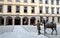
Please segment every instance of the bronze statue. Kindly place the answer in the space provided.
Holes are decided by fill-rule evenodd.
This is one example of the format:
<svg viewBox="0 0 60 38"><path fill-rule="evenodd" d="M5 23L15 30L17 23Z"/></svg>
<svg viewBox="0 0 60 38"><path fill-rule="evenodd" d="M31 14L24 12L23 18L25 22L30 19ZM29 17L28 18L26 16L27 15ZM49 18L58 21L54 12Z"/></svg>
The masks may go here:
<svg viewBox="0 0 60 38"><path fill-rule="evenodd" d="M47 33L46 30L46 28L51 28L52 30L51 34L53 34L54 29L56 32L56 36L57 34L57 24L53 22L46 22L46 21L43 17L43 22L42 22L44 25L44 34Z"/></svg>

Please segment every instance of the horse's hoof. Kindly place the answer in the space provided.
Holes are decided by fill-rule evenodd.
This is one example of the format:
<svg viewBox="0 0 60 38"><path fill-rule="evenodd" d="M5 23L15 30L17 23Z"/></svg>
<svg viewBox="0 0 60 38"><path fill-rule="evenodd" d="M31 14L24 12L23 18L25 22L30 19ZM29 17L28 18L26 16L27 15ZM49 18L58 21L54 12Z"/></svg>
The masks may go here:
<svg viewBox="0 0 60 38"><path fill-rule="evenodd" d="M57 35L57 34L56 33L56 35Z"/></svg>

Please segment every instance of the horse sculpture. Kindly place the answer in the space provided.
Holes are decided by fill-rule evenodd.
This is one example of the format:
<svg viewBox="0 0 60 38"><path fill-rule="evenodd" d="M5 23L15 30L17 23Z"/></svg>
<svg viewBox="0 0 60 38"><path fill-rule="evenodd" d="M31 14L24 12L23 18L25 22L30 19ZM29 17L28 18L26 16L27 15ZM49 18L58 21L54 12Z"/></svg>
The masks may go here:
<svg viewBox="0 0 60 38"><path fill-rule="evenodd" d="M56 23L52 22L45 22L47 21L43 19L42 22L44 25L44 34L47 33L46 30L47 28L51 28L52 30L51 34L53 35L53 32L55 29L56 33L57 36L57 28Z"/></svg>

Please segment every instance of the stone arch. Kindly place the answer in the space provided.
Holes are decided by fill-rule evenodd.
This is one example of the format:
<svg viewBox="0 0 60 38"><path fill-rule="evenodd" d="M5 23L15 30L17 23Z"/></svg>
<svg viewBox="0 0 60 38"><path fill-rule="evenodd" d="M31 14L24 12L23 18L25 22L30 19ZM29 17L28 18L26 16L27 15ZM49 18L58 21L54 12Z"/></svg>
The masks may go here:
<svg viewBox="0 0 60 38"><path fill-rule="evenodd" d="M15 17L14 21L16 22L13 24L17 25L20 25L21 23L21 18L19 17Z"/></svg>
<svg viewBox="0 0 60 38"><path fill-rule="evenodd" d="M30 25L34 25L35 23L36 18L35 17L31 17L30 21Z"/></svg>
<svg viewBox="0 0 60 38"><path fill-rule="evenodd" d="M0 25L4 25L4 19L1 15L0 18Z"/></svg>
<svg viewBox="0 0 60 38"><path fill-rule="evenodd" d="M28 25L28 17L24 17L23 20L23 25Z"/></svg>
<svg viewBox="0 0 60 38"><path fill-rule="evenodd" d="M6 25L12 25L13 24L12 21L12 17L8 16L6 19Z"/></svg>

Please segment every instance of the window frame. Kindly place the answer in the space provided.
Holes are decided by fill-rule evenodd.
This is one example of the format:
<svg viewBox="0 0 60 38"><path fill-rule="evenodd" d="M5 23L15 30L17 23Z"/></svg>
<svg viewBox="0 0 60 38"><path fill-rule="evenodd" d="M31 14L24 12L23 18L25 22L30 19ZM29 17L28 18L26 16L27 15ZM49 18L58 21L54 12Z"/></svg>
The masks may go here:
<svg viewBox="0 0 60 38"><path fill-rule="evenodd" d="M39 13L43 14L41 13L43 13L43 6L40 6L39 9ZM41 12L41 11L42 11L42 12Z"/></svg>
<svg viewBox="0 0 60 38"><path fill-rule="evenodd" d="M49 14L49 7L45 7L45 13L48 14Z"/></svg>
<svg viewBox="0 0 60 38"><path fill-rule="evenodd" d="M17 0L16 1L16 2L20 2L20 0L17 1Z"/></svg>
<svg viewBox="0 0 60 38"><path fill-rule="evenodd" d="M42 4L43 4L43 0L39 0L39 3Z"/></svg>
<svg viewBox="0 0 60 38"><path fill-rule="evenodd" d="M53 5L55 0L51 0L51 4Z"/></svg>
<svg viewBox="0 0 60 38"><path fill-rule="evenodd" d="M57 14L59 14L59 7L55 8L57 9Z"/></svg>
<svg viewBox="0 0 60 38"><path fill-rule="evenodd" d="M0 2L4 2L4 0L0 0Z"/></svg>
<svg viewBox="0 0 60 38"><path fill-rule="evenodd" d="M24 13L27 13L28 9L27 11L27 6L24 6Z"/></svg>
<svg viewBox="0 0 60 38"><path fill-rule="evenodd" d="M3 12L3 5L1 5L1 7L0 10L1 8L0 12Z"/></svg>
<svg viewBox="0 0 60 38"><path fill-rule="evenodd" d="M7 0L8 2L12 2L12 0Z"/></svg>
<svg viewBox="0 0 60 38"><path fill-rule="evenodd" d="M45 0L45 4L49 4L48 1L49 0Z"/></svg>
<svg viewBox="0 0 60 38"><path fill-rule="evenodd" d="M12 12L12 6L10 5L8 5L7 8L7 12L10 13ZM10 6L10 8L8 7ZM10 10L10 11L9 12L9 10Z"/></svg>
<svg viewBox="0 0 60 38"><path fill-rule="evenodd" d="M35 13L35 7L34 6L30 7L32 8L31 11L31 13Z"/></svg>
<svg viewBox="0 0 60 38"><path fill-rule="evenodd" d="M51 13L54 14L54 7L51 7Z"/></svg>
<svg viewBox="0 0 60 38"><path fill-rule="evenodd" d="M24 3L27 3L28 1L29 0L24 0Z"/></svg>
<svg viewBox="0 0 60 38"><path fill-rule="evenodd" d="M59 0L56 0L56 5L59 5Z"/></svg>
<svg viewBox="0 0 60 38"><path fill-rule="evenodd" d="M35 3L35 0L31 0L31 3Z"/></svg>
<svg viewBox="0 0 60 38"><path fill-rule="evenodd" d="M20 6L18 5L16 5L16 13L20 13ZM18 9L18 10L17 11L17 9Z"/></svg>

